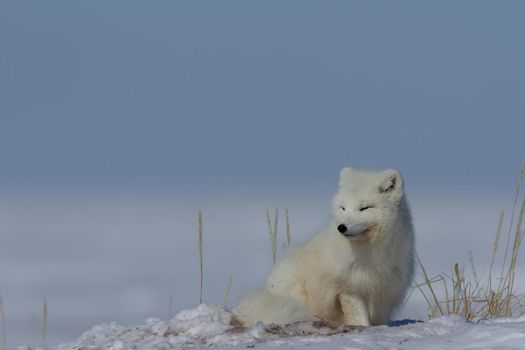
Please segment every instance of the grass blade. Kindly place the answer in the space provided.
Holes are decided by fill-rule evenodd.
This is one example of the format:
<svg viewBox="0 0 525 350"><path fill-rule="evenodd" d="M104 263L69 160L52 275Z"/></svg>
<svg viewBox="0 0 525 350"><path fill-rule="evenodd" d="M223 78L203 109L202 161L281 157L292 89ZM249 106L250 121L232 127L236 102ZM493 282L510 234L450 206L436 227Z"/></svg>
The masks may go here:
<svg viewBox="0 0 525 350"><path fill-rule="evenodd" d="M291 244L291 236L289 219L289 215L288 208L285 208L285 217L286 229L287 245L290 246Z"/></svg>
<svg viewBox="0 0 525 350"><path fill-rule="evenodd" d="M48 321L48 306L47 299L44 299L43 304L43 314L41 330L41 334L42 338L41 340L42 344L41 343L42 348L46 349L47 347L47 341Z"/></svg>
<svg viewBox="0 0 525 350"><path fill-rule="evenodd" d="M227 308L228 308L228 303L229 295L231 290L232 282L232 277L233 277L231 273L230 273L226 290L225 289L224 303L224 307Z"/></svg>
<svg viewBox="0 0 525 350"><path fill-rule="evenodd" d="M7 350L6 325L5 322L5 317L3 303L3 299L1 295L0 296L0 333L2 350Z"/></svg>
<svg viewBox="0 0 525 350"><path fill-rule="evenodd" d="M198 215L198 246L200 262L200 291L199 304L202 304L203 300L203 270L204 266L203 257L203 238L202 217L202 212L199 208Z"/></svg>

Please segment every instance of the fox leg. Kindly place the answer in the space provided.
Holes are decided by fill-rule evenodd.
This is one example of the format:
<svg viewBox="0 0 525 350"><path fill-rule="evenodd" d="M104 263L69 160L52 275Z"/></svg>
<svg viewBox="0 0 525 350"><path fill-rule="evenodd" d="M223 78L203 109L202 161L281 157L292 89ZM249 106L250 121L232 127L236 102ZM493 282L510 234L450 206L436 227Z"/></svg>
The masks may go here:
<svg viewBox="0 0 525 350"><path fill-rule="evenodd" d="M366 326L370 326L370 320L367 303L366 303L365 299L355 294L344 293L339 295L339 299L342 309L344 316L344 322L349 325Z"/></svg>

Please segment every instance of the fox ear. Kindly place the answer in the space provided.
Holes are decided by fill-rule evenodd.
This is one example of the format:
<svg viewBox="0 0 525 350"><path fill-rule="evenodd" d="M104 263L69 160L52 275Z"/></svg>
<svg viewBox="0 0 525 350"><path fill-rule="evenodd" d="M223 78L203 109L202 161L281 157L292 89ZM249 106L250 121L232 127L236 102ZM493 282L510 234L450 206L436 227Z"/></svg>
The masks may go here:
<svg viewBox="0 0 525 350"><path fill-rule="evenodd" d="M385 195L392 200L397 203L401 200L403 193L403 180L401 175L398 170L393 169L389 169L384 171L382 175L382 179L379 188L378 187L379 192Z"/></svg>
<svg viewBox="0 0 525 350"><path fill-rule="evenodd" d="M350 181L353 171L350 167L345 167L341 170L340 174L339 187L341 187L347 185Z"/></svg>

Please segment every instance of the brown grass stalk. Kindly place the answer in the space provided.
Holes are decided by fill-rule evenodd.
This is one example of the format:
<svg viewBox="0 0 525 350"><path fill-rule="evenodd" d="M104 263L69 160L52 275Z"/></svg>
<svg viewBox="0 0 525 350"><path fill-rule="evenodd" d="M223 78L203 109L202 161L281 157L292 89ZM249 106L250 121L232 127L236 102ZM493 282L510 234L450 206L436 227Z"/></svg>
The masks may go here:
<svg viewBox="0 0 525 350"><path fill-rule="evenodd" d="M168 311L168 320L171 320L173 317L173 296L170 296L169 300Z"/></svg>
<svg viewBox="0 0 525 350"><path fill-rule="evenodd" d="M203 237L202 212L199 208L198 215L198 246L200 262L200 291L199 304L202 304L203 298L203 271L204 267L203 254Z"/></svg>
<svg viewBox="0 0 525 350"><path fill-rule="evenodd" d="M505 304L505 315L508 317L512 315L511 309L511 305L513 294L514 288L515 270L519 251L523 237L522 226L525 209L525 197L520 210L518 222L516 229L513 245L512 252L508 274L508 281L507 296Z"/></svg>
<svg viewBox="0 0 525 350"><path fill-rule="evenodd" d="M228 308L228 301L232 285L232 279L233 277L231 273L230 274L228 280L227 286L225 291L224 302L224 307L227 308Z"/></svg>
<svg viewBox="0 0 525 350"><path fill-rule="evenodd" d="M442 309L439 301L433 287L432 288L432 283L418 255L416 253L416 257L424 278L424 281L429 289L431 293L435 308L436 306L440 313L440 315L444 315L444 313Z"/></svg>
<svg viewBox="0 0 525 350"><path fill-rule="evenodd" d="M278 209L275 210L275 214L273 226L272 224L272 220L271 220L268 208L267 207L265 211L267 224L269 238L270 240L272 252L272 261L275 265L276 260L277 248L277 228L278 228L277 224L278 220Z"/></svg>
<svg viewBox="0 0 525 350"><path fill-rule="evenodd" d="M7 346L6 329L5 317L3 303L3 299L1 295L0 296L0 333L1 341L0 345L2 350L7 350Z"/></svg>
<svg viewBox="0 0 525 350"><path fill-rule="evenodd" d="M502 209L500 212L496 234L496 235L493 246L490 265L489 270L489 274L487 282L487 292L490 292L492 288L492 273L495 260L498 248L502 230L504 218L504 212Z"/></svg>
<svg viewBox="0 0 525 350"><path fill-rule="evenodd" d="M290 246L291 244L291 235L289 219L289 215L288 208L285 208L285 217L286 229L287 245Z"/></svg>
<svg viewBox="0 0 525 350"><path fill-rule="evenodd" d="M47 341L48 321L48 306L47 299L44 299L43 304L43 313L41 329L41 335L42 339L41 340L41 344L42 348L46 349L47 347Z"/></svg>
<svg viewBox="0 0 525 350"><path fill-rule="evenodd" d="M478 278L478 276L475 265L472 251L469 251L468 256L474 280L475 285L475 289L478 289L480 282L480 281Z"/></svg>
<svg viewBox="0 0 525 350"><path fill-rule="evenodd" d="M508 254L513 226L516 208L517 208L517 204L521 188L521 186L525 176L525 159L521 166L520 171L517 182L515 187L515 191L510 221L505 248L505 251L503 257L503 262L501 271L500 276L504 276L504 273L507 261ZM499 289L503 288L503 284L507 281L501 280Z"/></svg>

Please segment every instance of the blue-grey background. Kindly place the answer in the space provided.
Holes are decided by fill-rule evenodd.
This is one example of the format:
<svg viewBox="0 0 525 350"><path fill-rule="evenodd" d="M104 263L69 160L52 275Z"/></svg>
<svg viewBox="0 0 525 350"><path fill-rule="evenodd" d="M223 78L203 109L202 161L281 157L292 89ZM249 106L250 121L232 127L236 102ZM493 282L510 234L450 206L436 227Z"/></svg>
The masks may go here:
<svg viewBox="0 0 525 350"><path fill-rule="evenodd" d="M417 182L499 184L511 178L524 153L525 95L525 4L519 1L405 2L282 2L62 1L2 1L0 7L1 185L8 186L42 185L185 186L248 184L290 185L326 183L344 163L364 167L397 166Z"/></svg>
<svg viewBox="0 0 525 350"><path fill-rule="evenodd" d="M38 325L42 298L47 297L50 304L49 343L70 340L91 324L104 321L142 322L148 314L160 316L171 294L176 294L175 307L193 306L197 275L171 265L196 268L193 235L197 207L207 209L209 227L232 238L227 244L217 236L216 251L232 246L232 252L216 263L214 277L221 290L207 289L220 303L229 272L235 271L234 295L262 280L269 266L258 269L254 252L247 249L254 233L265 245L264 206L290 206L296 230L307 236L323 226L329 218L329 203L341 166L401 169L414 199L416 224L422 228L418 245L434 242L425 232L446 231L466 218L474 219L448 232L466 239L457 252L470 248L465 231L487 230L488 238L493 234L502 198L511 198L518 168L525 154L525 3L520 1L365 2L361 1L147 1L0 1L0 6L0 178L1 200L0 289L5 301L9 344L38 343ZM228 261L241 250L253 260L253 271ZM185 290L167 290L176 279L179 287L191 278ZM268 246L260 250L260 261L268 262Z"/></svg>

